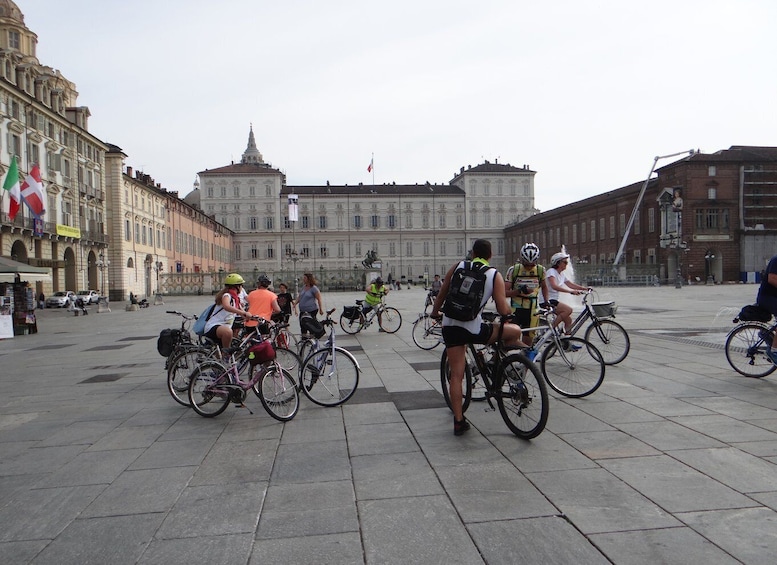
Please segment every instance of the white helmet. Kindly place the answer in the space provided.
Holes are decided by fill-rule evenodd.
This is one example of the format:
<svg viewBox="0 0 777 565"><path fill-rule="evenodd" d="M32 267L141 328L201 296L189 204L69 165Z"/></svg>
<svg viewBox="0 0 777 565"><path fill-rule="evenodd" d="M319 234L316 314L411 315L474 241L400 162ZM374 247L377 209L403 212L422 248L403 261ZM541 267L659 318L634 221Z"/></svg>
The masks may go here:
<svg viewBox="0 0 777 565"><path fill-rule="evenodd" d="M532 263L536 264L539 258L540 254L540 249L536 244L532 243L527 243L522 246L520 252L520 256L523 261L527 263Z"/></svg>
<svg viewBox="0 0 777 565"><path fill-rule="evenodd" d="M563 260L567 259L570 257L567 253L559 252L554 254L551 258L551 263L552 267L556 267L557 264Z"/></svg>

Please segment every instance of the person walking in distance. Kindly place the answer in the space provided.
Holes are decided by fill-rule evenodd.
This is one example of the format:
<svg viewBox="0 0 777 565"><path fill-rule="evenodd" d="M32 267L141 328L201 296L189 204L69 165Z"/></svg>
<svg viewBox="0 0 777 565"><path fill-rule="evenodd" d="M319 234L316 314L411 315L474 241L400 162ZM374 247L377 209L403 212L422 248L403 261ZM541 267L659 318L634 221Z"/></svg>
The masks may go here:
<svg viewBox="0 0 777 565"><path fill-rule="evenodd" d="M475 305L476 313L472 320L455 319L447 314L442 317L442 333L447 353L450 370L449 392L454 418L454 434L458 436L470 429L470 423L463 417L462 400L463 396L462 383L464 377L466 348L469 343L485 344L492 343L500 339L500 323L496 322L492 324L483 322L481 314L486 304L493 298L498 313L505 316L513 313L505 294L505 284L502 275L488 264L492 254L491 242L484 239L479 239L474 242L472 250L473 261L459 261L448 270L439 293L436 298L431 313L431 317L439 317L441 309L449 311L444 305L451 289L453 276L458 270L477 269L485 276L482 299L479 305ZM502 330L501 339L507 348L518 347L521 342L521 329L517 324L505 323Z"/></svg>
<svg viewBox="0 0 777 565"><path fill-rule="evenodd" d="M568 293L574 295L579 295L590 288L579 285L567 279L564 272L568 265L569 255L562 252L554 254L551 258L551 268L547 270L546 276L548 292L548 300L554 308L556 315L556 319L554 323L554 328L563 323L565 336L568 336L571 330L572 320L572 307L558 300L560 293ZM580 346L572 345L572 349L579 349ZM567 339L565 347L570 347Z"/></svg>
<svg viewBox="0 0 777 565"><path fill-rule="evenodd" d="M432 296L437 296L442 286L442 281L440 280L440 276L439 274L435 274L433 280L431 284L431 290Z"/></svg>
<svg viewBox="0 0 777 565"><path fill-rule="evenodd" d="M521 248L518 262L507 270L505 279L506 289L506 296L511 299L511 304L514 310L516 324L523 328L536 327L540 321L536 314L540 294L543 300L547 300L548 290L545 275L545 268L538 263L540 252L539 247L533 243L526 243ZM527 346L531 346L533 337L532 332L524 332L522 335L523 341Z"/></svg>
<svg viewBox="0 0 777 565"><path fill-rule="evenodd" d="M293 298L291 294L288 290L288 286L284 283L280 283L278 286L277 301L281 310L280 314L274 316L272 320L277 321L288 322L289 319L292 313L293 303Z"/></svg>
<svg viewBox="0 0 777 565"><path fill-rule="evenodd" d="M777 254L770 259L766 268L762 275L761 282L757 296L756 304L768 310L773 316L777 314ZM767 350L767 354L769 358L773 363L777 364L777 334L776 332L772 343Z"/></svg>

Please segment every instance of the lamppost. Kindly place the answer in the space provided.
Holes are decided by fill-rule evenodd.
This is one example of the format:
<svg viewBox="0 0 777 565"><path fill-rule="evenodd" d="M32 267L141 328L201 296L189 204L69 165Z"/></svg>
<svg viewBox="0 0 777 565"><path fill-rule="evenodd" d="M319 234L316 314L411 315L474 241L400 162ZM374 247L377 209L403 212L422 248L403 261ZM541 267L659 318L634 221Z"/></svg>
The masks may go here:
<svg viewBox="0 0 777 565"><path fill-rule="evenodd" d="M286 257L287 261L291 261L293 265L293 273L295 284L295 296L298 296L299 291L299 287L296 266L297 262L303 259L300 255L294 248L286 250Z"/></svg>
<svg viewBox="0 0 777 565"><path fill-rule="evenodd" d="M103 252L100 252L96 264L97 268L100 270L101 276L101 283L100 296L98 299L98 306L97 313L112 312L108 306L105 294L105 271L110 265L110 260L106 259Z"/></svg>
<svg viewBox="0 0 777 565"><path fill-rule="evenodd" d="M711 266L712 260L716 257L712 252L708 250L704 257L706 262L706 269L707 273L706 282L707 285L714 285L714 278L711 271Z"/></svg>
<svg viewBox="0 0 777 565"><path fill-rule="evenodd" d="M155 305L160 305L164 304L160 290L159 285L159 275L163 270L163 264L160 260L153 263L153 268L155 272L156 283L155 300Z"/></svg>

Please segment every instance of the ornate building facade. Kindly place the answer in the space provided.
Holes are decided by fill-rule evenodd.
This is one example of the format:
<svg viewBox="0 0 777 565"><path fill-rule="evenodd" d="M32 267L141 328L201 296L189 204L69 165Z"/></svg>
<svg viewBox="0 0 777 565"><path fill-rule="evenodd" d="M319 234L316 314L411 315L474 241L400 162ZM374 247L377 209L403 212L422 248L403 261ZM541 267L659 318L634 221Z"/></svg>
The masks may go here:
<svg viewBox="0 0 777 565"><path fill-rule="evenodd" d="M107 146L88 131L89 108L78 105L76 86L58 71L40 63L36 55L37 35L25 26L23 14L11 0L0 0L0 140L0 174L4 179L14 156L23 177L38 163L47 197L45 213L37 220L23 204L13 221L8 217L9 195L0 190L3 211L0 215L0 254L20 262L51 269L51 282L38 282L36 291L95 289L99 287L98 262L107 245L105 223L104 158Z"/></svg>
<svg viewBox="0 0 777 565"><path fill-rule="evenodd" d="M534 170L487 162L474 167L462 168L448 184L415 184L288 186L284 173L265 162L256 145L252 128L241 162L200 172L200 207L235 232L235 269L244 274L267 273L279 280L289 280L305 272L313 272L329 286L347 285L359 277L365 255L373 250L381 260L380 272L396 280L419 281L445 271L455 261L465 256L476 238L492 240L494 252L492 264L501 268L505 263L503 225L534 213ZM297 195L298 221L290 221L288 202L291 195Z"/></svg>

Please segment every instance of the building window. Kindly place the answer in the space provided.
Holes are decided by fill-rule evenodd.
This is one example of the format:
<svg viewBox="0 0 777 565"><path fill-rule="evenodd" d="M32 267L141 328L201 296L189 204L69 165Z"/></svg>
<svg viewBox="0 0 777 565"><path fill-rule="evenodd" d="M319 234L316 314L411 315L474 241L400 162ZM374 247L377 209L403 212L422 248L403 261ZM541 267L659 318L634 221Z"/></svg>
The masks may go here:
<svg viewBox="0 0 777 565"><path fill-rule="evenodd" d="M319 257L324 258L326 258L328 255L328 250L326 246L325 245L321 245L319 251Z"/></svg>
<svg viewBox="0 0 777 565"><path fill-rule="evenodd" d="M355 243L355 255L358 257L362 256L361 255L361 244L362 243L359 242Z"/></svg>
<svg viewBox="0 0 777 565"><path fill-rule="evenodd" d="M291 229L291 221L290 221L288 216L284 216L284 228L287 229Z"/></svg>
<svg viewBox="0 0 777 565"><path fill-rule="evenodd" d="M428 252L430 251L429 246L429 242L430 241L426 240L424 241L423 242L423 255L425 256L429 256L430 253Z"/></svg>
<svg viewBox="0 0 777 565"><path fill-rule="evenodd" d="M585 243L587 239L586 232L586 226L587 226L586 222L582 222L581 225L581 243Z"/></svg>
<svg viewBox="0 0 777 565"><path fill-rule="evenodd" d="M647 263L651 265L655 265L656 263L656 252L655 248L649 248L648 251Z"/></svg>
<svg viewBox="0 0 777 565"><path fill-rule="evenodd" d="M712 177L716 176L716 166L714 165L710 165L708 168L708 176Z"/></svg>
<svg viewBox="0 0 777 565"><path fill-rule="evenodd" d="M600 240L604 240L606 236L605 229L605 219L600 217L599 222L599 238Z"/></svg>
<svg viewBox="0 0 777 565"><path fill-rule="evenodd" d="M266 251L266 255L267 259L273 259L274 257L274 249L272 246L268 246L267 250Z"/></svg>
<svg viewBox="0 0 777 565"><path fill-rule="evenodd" d="M377 215L372 215L370 218L370 226L373 228L378 228L379 226L379 216Z"/></svg>
<svg viewBox="0 0 777 565"><path fill-rule="evenodd" d="M412 214L408 214L410 213L406 214L405 227L406 228L412 228L413 226L412 218Z"/></svg>
<svg viewBox="0 0 777 565"><path fill-rule="evenodd" d="M257 248L255 244L252 244L251 246L250 257L252 259L258 259L258 252Z"/></svg>
<svg viewBox="0 0 777 565"><path fill-rule="evenodd" d="M396 245L393 241L389 243L389 256L394 257L396 254Z"/></svg>
<svg viewBox="0 0 777 565"><path fill-rule="evenodd" d="M249 229L253 231L257 230L257 218L255 217L250 217L249 220Z"/></svg>
<svg viewBox="0 0 777 565"><path fill-rule="evenodd" d="M590 228L591 242L594 242L596 239L596 221L591 219L590 224Z"/></svg>
<svg viewBox="0 0 777 565"><path fill-rule="evenodd" d="M615 224L615 216L611 215L609 219L610 228L610 238L613 239L616 237Z"/></svg>
<svg viewBox="0 0 777 565"><path fill-rule="evenodd" d="M338 242L338 257L344 257L344 243L342 242Z"/></svg>
<svg viewBox="0 0 777 565"><path fill-rule="evenodd" d="M309 258L310 256L310 250L308 246L308 244L304 244L301 250L301 253L304 258Z"/></svg>
<svg viewBox="0 0 777 565"><path fill-rule="evenodd" d="M695 212L695 227L699 230L729 230L729 213L728 209L709 208L710 209L697 209Z"/></svg>
<svg viewBox="0 0 777 565"><path fill-rule="evenodd" d="M392 228L392 229L396 227L396 216L392 214L390 214L387 218L387 227Z"/></svg>
<svg viewBox="0 0 777 565"><path fill-rule="evenodd" d="M240 196L240 190L238 186L235 186L234 189L234 197L239 198Z"/></svg>
<svg viewBox="0 0 777 565"><path fill-rule="evenodd" d="M8 31L8 46L12 49L20 50L20 36L19 32L13 31Z"/></svg>
<svg viewBox="0 0 777 565"><path fill-rule="evenodd" d="M127 241L131 241L132 236L131 235L131 223L129 220L125 220L125 240ZM66 226L69 223L65 222Z"/></svg>
<svg viewBox="0 0 777 565"><path fill-rule="evenodd" d="M655 208L649 208L648 211L648 232L650 233L654 233L655 231Z"/></svg>
<svg viewBox="0 0 777 565"><path fill-rule="evenodd" d="M412 242L407 242L406 247L406 256L411 257L413 256L413 249Z"/></svg>
<svg viewBox="0 0 777 565"><path fill-rule="evenodd" d="M302 229L308 229L309 227L309 217L306 215L301 217L301 225Z"/></svg>
<svg viewBox="0 0 777 565"><path fill-rule="evenodd" d="M577 234L578 236L577 229L577 224L573 224L572 229L572 242L573 244L577 244Z"/></svg>
<svg viewBox="0 0 777 565"><path fill-rule="evenodd" d="M318 217L318 221L319 229L327 229L327 217L323 215Z"/></svg>
<svg viewBox="0 0 777 565"><path fill-rule="evenodd" d="M264 225L265 223L265 229L269 231L274 229L274 218L271 216L267 216L266 215Z"/></svg>
<svg viewBox="0 0 777 565"><path fill-rule="evenodd" d="M361 216L359 215L355 215L353 219L353 226L355 229L359 229L362 227L361 224Z"/></svg>
<svg viewBox="0 0 777 565"><path fill-rule="evenodd" d="M135 243L140 243L140 227L139 223L135 223Z"/></svg>
<svg viewBox="0 0 777 565"><path fill-rule="evenodd" d="M711 200L716 200L717 198L717 191L716 187L708 187L707 191L708 193L708 199Z"/></svg>
<svg viewBox="0 0 777 565"><path fill-rule="evenodd" d="M639 235L641 231L640 220L640 215L639 210L634 219L633 228L633 232L635 235Z"/></svg>

